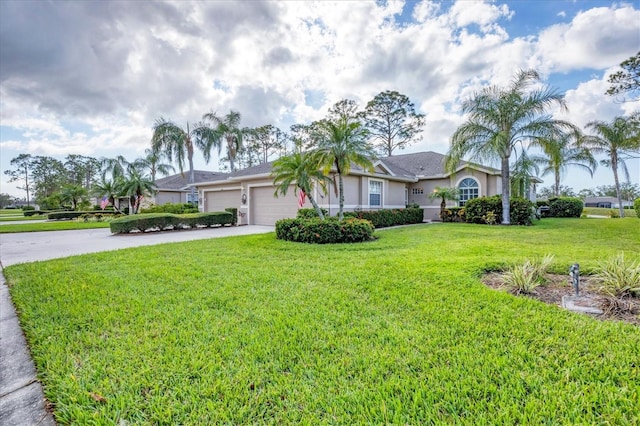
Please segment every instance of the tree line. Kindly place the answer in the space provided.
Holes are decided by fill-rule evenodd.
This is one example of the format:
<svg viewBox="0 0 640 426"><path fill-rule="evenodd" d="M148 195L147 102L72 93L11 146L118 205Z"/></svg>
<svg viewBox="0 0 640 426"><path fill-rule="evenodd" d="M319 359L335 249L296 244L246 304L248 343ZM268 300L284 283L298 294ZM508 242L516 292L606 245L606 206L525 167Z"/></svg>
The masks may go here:
<svg viewBox="0 0 640 426"><path fill-rule="evenodd" d="M288 134L269 124L253 129L241 126L241 113L232 110L224 116L211 111L202 115L201 120L183 127L162 117L156 120L146 158L129 163L123 158L95 160L90 157L68 156L64 163L49 157L32 157L24 153L11 161L15 169L6 171L12 180L20 180L29 200L30 190L39 203L49 206L66 201L75 204L72 194L75 189L108 198L111 204L120 196L128 196L133 203L153 190L156 174L165 174L176 165L182 175L188 166L189 183L194 183L193 155L197 149L206 161L210 161L212 150L216 150L227 170L231 172L278 158L274 163L273 175L278 194L285 194L289 183L296 182L296 189L310 196L316 184L325 192L331 183L339 197L341 218L343 209L343 175L348 174L352 163L371 170L372 160L380 156L390 156L420 139L425 122L423 114L418 114L408 97L393 90L378 93L361 111L355 100L343 99L335 104L324 119L307 124L293 124ZM605 159L599 163L613 171L617 199L621 202L621 173L630 182L625 161L640 156L640 112L618 117L609 122L595 121L588 123L584 131L571 123L553 118L550 112L552 107L568 110L563 94L547 86L540 87L540 75L534 70L521 70L507 87L488 86L461 103L466 120L452 135L445 168L454 173L462 159L500 164L502 182L503 224L510 224L509 200L511 196L523 196L534 176L550 174L554 176L553 195L559 195L561 178L571 166L581 168L592 175L598 165L593 155L604 155ZM639 54L622 63L622 71L611 76L609 95L635 94L640 86L637 66ZM540 154L532 154L531 147L539 148ZM310 200L321 216L314 200Z"/></svg>

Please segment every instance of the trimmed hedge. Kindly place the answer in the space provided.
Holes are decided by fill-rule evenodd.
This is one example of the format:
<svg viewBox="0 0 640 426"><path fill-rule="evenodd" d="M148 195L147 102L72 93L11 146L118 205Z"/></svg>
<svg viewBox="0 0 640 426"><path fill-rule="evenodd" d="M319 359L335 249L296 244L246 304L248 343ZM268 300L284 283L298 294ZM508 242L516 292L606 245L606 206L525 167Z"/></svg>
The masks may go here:
<svg viewBox="0 0 640 426"><path fill-rule="evenodd" d="M49 213L49 211L45 210L26 210L24 211L23 212L23 216L28 217L36 215L45 215Z"/></svg>
<svg viewBox="0 0 640 426"><path fill-rule="evenodd" d="M298 210L297 214L297 218L304 218L306 219L319 218L318 214L314 208L303 208ZM321 210L324 216L327 217L329 216L328 210L323 208L321 208Z"/></svg>
<svg viewBox="0 0 640 426"><path fill-rule="evenodd" d="M307 219L301 218L282 219L276 222L276 238L282 240L297 242L316 244L341 243L351 243L368 241L373 239L374 227L370 221L356 218L350 218L340 221L334 217L323 220L316 218Z"/></svg>
<svg viewBox="0 0 640 426"><path fill-rule="evenodd" d="M115 234L128 233L135 231L143 232L152 231L177 230L187 228L222 226L232 224L233 216L231 212L210 212L206 213L196 213L179 215L168 213L151 213L120 217L110 222L110 226L111 232Z"/></svg>
<svg viewBox="0 0 640 426"><path fill-rule="evenodd" d="M168 203L160 205L154 205L140 210L140 213L146 214L147 213L168 213L177 214L198 213L198 207L189 203Z"/></svg>
<svg viewBox="0 0 640 426"><path fill-rule="evenodd" d="M343 216L367 220L371 222L375 228L381 228L399 225L413 224L422 223L424 216L424 210L420 208L406 208L404 209L386 209L371 211L345 212Z"/></svg>
<svg viewBox="0 0 640 426"><path fill-rule="evenodd" d="M640 198L637 198L634 202L634 208L637 216L640 220Z"/></svg>
<svg viewBox="0 0 640 426"><path fill-rule="evenodd" d="M232 214L232 220L231 224L232 226L236 226L238 222L237 220L238 216L238 209L236 208L225 208L225 212L228 212Z"/></svg>
<svg viewBox="0 0 640 426"><path fill-rule="evenodd" d="M573 217L577 218L581 217L584 206L583 202L580 198L566 197L549 198L549 217Z"/></svg>
<svg viewBox="0 0 640 426"><path fill-rule="evenodd" d="M500 194L489 197L481 197L469 200L465 205L465 219L467 223L486 224L486 219L490 211L494 214L499 224L502 218L502 207ZM510 216L511 224L528 226L533 224L533 218L535 217L536 205L530 201L520 198L512 198L510 201Z"/></svg>
<svg viewBox="0 0 640 426"><path fill-rule="evenodd" d="M81 217L100 215L101 216L110 215L114 215L117 213L112 210L107 210L103 211L100 210L96 211L69 211L49 212L46 217L50 220L66 220L75 219Z"/></svg>

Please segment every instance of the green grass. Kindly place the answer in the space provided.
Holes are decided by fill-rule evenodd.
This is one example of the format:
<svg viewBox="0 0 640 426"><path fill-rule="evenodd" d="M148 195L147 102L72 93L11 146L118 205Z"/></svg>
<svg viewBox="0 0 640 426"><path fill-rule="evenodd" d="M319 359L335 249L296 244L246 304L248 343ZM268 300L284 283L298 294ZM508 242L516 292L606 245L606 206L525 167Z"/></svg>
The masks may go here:
<svg viewBox="0 0 640 426"><path fill-rule="evenodd" d="M0 225L0 234L5 233L34 232L84 229L101 228L109 228L109 222L82 222L70 220L69 221L49 222L44 222L20 224L10 224Z"/></svg>
<svg viewBox="0 0 640 426"><path fill-rule="evenodd" d="M5 215L21 215L23 214L23 210L19 209L0 209L0 216Z"/></svg>
<svg viewBox="0 0 640 426"><path fill-rule="evenodd" d="M609 217L610 211L614 210L619 213L618 207L614 209L610 208L585 207L583 208L583 214L590 215L596 215ZM624 209L625 217L636 217L637 219L636 213L634 209Z"/></svg>
<svg viewBox="0 0 640 426"><path fill-rule="evenodd" d="M46 215L44 216L40 215L30 216L24 217L26 216L18 216L0 215L0 222L19 221L40 220L40 221L45 220L47 219Z"/></svg>
<svg viewBox="0 0 640 426"><path fill-rule="evenodd" d="M624 252L629 259L640 254L640 226L631 218L618 220L580 219L547 219L527 228L456 224L421 225L378 231L378 241L352 245L309 245L277 241L272 234L208 240L139 248L8 267L5 272L47 397L53 404L59 424L462 424L640 424L640 328L619 322L603 322L536 301L488 289L479 281L482 273L549 253L556 255L551 270L565 274L572 263L579 262L583 271L593 271L599 260Z"/></svg>

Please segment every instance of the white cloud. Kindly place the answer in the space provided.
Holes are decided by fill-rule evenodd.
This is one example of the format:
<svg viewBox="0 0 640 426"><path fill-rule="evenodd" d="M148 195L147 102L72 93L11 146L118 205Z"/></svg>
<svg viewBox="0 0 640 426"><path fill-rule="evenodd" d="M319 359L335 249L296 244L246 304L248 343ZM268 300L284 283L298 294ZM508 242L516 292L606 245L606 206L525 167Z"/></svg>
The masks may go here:
<svg viewBox="0 0 640 426"><path fill-rule="evenodd" d="M620 62L630 56L629 52L637 51L640 41L639 23L640 19L640 11L628 5L617 8L595 8L579 13L571 22L554 25L541 32L537 45L537 53L541 58L542 70L547 72L552 71L566 72L574 69L587 68L603 69Z"/></svg>

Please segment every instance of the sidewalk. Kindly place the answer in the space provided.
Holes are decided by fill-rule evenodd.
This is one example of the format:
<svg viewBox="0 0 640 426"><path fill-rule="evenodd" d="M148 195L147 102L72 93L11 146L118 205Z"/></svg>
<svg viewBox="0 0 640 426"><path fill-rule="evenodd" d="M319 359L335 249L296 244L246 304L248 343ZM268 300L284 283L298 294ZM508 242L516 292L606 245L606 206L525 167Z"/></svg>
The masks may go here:
<svg viewBox="0 0 640 426"><path fill-rule="evenodd" d="M67 257L69 256L157 244L273 232L275 227L250 225L250 226L213 228L193 230L162 232L145 234L113 235L105 228L82 230L5 234L0 234L0 264L3 268L13 264ZM35 368L6 285L4 276L0 271L0 426L56 425L53 416L46 409L42 387L36 376Z"/></svg>

